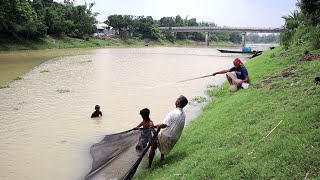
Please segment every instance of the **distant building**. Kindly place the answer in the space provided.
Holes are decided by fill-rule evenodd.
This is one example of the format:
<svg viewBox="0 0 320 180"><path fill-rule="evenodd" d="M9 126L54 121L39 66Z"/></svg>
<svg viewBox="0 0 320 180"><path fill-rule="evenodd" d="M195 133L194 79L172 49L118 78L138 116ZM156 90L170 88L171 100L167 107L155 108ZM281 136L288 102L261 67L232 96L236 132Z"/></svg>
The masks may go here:
<svg viewBox="0 0 320 180"><path fill-rule="evenodd" d="M115 35L115 30L113 29L114 28L104 23L98 23L96 24L95 24L97 31L97 32L92 35L95 36L106 36Z"/></svg>

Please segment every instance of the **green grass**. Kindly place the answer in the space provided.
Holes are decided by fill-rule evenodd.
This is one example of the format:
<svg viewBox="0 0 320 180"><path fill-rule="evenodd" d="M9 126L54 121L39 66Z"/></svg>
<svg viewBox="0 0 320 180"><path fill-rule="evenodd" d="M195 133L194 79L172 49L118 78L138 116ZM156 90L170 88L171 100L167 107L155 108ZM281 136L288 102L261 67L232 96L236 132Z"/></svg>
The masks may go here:
<svg viewBox="0 0 320 180"><path fill-rule="evenodd" d="M207 102L207 99L205 97L199 96L195 96L197 97L194 97L191 101L199 103Z"/></svg>
<svg viewBox="0 0 320 180"><path fill-rule="evenodd" d="M22 80L23 78L19 76L14 79L15 80Z"/></svg>
<svg viewBox="0 0 320 180"><path fill-rule="evenodd" d="M0 89L9 88L11 87L8 85L0 85Z"/></svg>
<svg viewBox="0 0 320 180"><path fill-rule="evenodd" d="M226 83L220 89L216 88L208 93L214 100L207 105L201 115L186 128L177 144L163 162L159 162L159 155L155 158L153 166L150 170L143 169L135 178L140 179L270 179L304 179L307 175L308 179L319 179L320 173L320 86L315 84L314 79L319 72L320 66L320 60L304 62L299 60L305 49L298 47L292 47L286 51L281 46L271 51L266 51L261 55L249 61L246 66L250 74L251 82L249 89L242 89L235 93L230 93ZM283 56L284 52L287 56Z"/></svg>

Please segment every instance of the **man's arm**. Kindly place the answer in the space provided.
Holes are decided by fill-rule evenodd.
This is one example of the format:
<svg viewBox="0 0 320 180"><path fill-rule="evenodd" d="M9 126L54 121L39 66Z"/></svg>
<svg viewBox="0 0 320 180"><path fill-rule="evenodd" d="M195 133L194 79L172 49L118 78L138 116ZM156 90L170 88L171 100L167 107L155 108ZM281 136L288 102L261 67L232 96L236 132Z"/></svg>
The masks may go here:
<svg viewBox="0 0 320 180"><path fill-rule="evenodd" d="M222 70L217 72L215 72L211 75L215 76L217 74L224 74L231 71L230 69L226 70Z"/></svg>
<svg viewBox="0 0 320 180"><path fill-rule="evenodd" d="M135 129L139 129L137 128L141 127L143 122L142 121L139 125L134 128Z"/></svg>
<svg viewBox="0 0 320 180"><path fill-rule="evenodd" d="M247 82L248 80L248 75L247 77L246 75L244 80L240 80L237 84L237 86L242 86L240 85L244 82Z"/></svg>
<svg viewBox="0 0 320 180"><path fill-rule="evenodd" d="M248 78L249 80L248 76L245 76L245 80L244 78L243 82L248 82Z"/></svg>
<svg viewBox="0 0 320 180"><path fill-rule="evenodd" d="M158 124L155 126L159 129L167 127L167 125L165 124Z"/></svg>
<svg viewBox="0 0 320 180"><path fill-rule="evenodd" d="M246 68L242 68L241 71L241 72L245 78L237 83L238 86L242 86L240 85L244 82L248 82L249 78L248 77L248 72Z"/></svg>

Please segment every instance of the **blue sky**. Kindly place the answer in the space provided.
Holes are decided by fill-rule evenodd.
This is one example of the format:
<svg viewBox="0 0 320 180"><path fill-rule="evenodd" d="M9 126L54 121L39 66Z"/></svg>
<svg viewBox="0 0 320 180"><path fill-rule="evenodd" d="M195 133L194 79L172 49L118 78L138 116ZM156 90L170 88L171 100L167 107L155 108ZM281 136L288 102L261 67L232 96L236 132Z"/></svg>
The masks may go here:
<svg viewBox="0 0 320 180"><path fill-rule="evenodd" d="M165 16L173 16L180 15L183 19L187 16L190 18L195 18L199 21L203 21L214 22L220 26L253 27L280 27L285 23L281 17L281 16L290 14L292 12L296 9L295 3L296 5L297 0L86 0L87 3L92 2L96 3L92 11L100 13L96 19L101 22L106 20L109 15L115 14L119 14L123 15L126 14L140 16L138 15L151 16L155 19L159 19ZM77 4L84 4L84 0L76 0ZM63 0L56 0L61 2Z"/></svg>

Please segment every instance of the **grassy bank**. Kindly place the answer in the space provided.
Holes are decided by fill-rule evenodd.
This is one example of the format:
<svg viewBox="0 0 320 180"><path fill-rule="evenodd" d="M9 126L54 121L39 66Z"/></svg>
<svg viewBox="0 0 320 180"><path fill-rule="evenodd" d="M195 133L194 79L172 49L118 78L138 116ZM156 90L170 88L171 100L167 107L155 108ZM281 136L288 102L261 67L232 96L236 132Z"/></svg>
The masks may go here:
<svg viewBox="0 0 320 180"><path fill-rule="evenodd" d="M152 40L135 38L129 39L111 39L103 40L92 38L88 40L66 37L63 38L59 37L54 37L48 36L38 39L34 40L26 39L19 37L10 37L2 35L0 38L0 51L25 50L51 49L79 48L97 48L120 47L143 47L147 45L150 46L170 46L174 47L181 46L195 46L204 45L204 43L191 40L178 40L174 42L166 41L162 40L156 41ZM212 42L210 46L231 46L236 44L229 42Z"/></svg>
<svg viewBox="0 0 320 180"><path fill-rule="evenodd" d="M315 83L315 76L319 76L320 60L306 61L301 61L304 49L300 47L292 47L286 50L281 46L273 50L267 51L260 56L249 61L246 65L250 74L251 84L249 89L242 89L235 93L229 93L227 83L220 89L215 89L209 93L214 98L204 110L204 112L185 129L181 138L172 151L163 162L158 161L160 156L156 156L152 169L143 171L135 178L140 179L305 179L316 179L320 177L320 100L320 85ZM317 49L311 53L320 53Z"/></svg>

